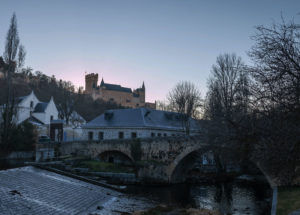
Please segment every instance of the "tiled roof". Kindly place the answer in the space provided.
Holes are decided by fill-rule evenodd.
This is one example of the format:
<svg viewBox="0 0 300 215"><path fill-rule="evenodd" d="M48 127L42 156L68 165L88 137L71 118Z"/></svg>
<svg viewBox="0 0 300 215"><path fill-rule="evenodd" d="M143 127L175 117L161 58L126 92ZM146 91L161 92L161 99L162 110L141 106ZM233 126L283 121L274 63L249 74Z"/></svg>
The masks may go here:
<svg viewBox="0 0 300 215"><path fill-rule="evenodd" d="M27 121L33 124L40 125L44 125L44 123L35 117L34 116L30 116L27 120L29 120Z"/></svg>
<svg viewBox="0 0 300 215"><path fill-rule="evenodd" d="M35 113L40 112L38 113L42 112L45 112L46 107L47 109L48 103L44 102L40 102L35 106L34 111Z"/></svg>
<svg viewBox="0 0 300 215"><path fill-rule="evenodd" d="M135 109L118 109L107 111L103 114L97 117L93 120L86 124L83 128L89 128L112 127L140 127L162 129L170 129L175 130L182 129L183 127L180 113L171 112L156 110L145 108L137 108ZM190 130L200 130L199 121L190 118Z"/></svg>
<svg viewBox="0 0 300 215"><path fill-rule="evenodd" d="M131 93L133 91L129 88L123 87L120 85L110 84L102 83L104 84L100 85L100 87L104 87L108 90L118 91Z"/></svg>

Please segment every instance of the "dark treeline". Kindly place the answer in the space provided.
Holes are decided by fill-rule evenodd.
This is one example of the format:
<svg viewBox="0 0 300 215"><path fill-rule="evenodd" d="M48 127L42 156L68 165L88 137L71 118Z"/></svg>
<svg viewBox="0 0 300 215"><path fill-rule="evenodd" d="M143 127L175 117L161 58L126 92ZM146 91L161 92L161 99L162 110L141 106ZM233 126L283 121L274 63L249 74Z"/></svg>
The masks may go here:
<svg viewBox="0 0 300 215"><path fill-rule="evenodd" d="M208 129L209 142L213 145L224 144L230 148L231 153L215 152L217 165L222 172L226 170L226 159L233 157L242 160L252 159L258 162L263 169L283 184L296 184L300 171L299 155L300 151L300 25L290 22L283 22L269 26L260 26L256 28L255 34L252 38L254 43L249 55L253 62L253 66L245 65L242 59L234 54L224 54L219 56L212 68L212 72L208 82L208 92L206 96L204 107L204 118L208 120Z"/></svg>

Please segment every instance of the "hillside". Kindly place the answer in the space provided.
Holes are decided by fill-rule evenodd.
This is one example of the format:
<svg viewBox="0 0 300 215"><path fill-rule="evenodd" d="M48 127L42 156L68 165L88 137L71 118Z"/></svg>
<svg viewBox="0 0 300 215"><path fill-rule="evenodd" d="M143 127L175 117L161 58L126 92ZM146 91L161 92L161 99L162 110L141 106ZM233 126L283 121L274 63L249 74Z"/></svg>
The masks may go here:
<svg viewBox="0 0 300 215"><path fill-rule="evenodd" d="M29 69L23 69L21 73L14 73L12 78L13 88L13 94L14 98L27 95L33 90L38 98L42 101L49 101L52 95L54 98L54 100L58 108L67 106L72 107L87 121L91 120L97 116L105 112L105 110L111 109L122 108L121 106L113 102L106 102L100 99L93 101L90 95L83 94L83 88L76 90L74 85L70 82L65 81L61 80L57 80L54 76L50 77L40 72L36 72L33 75ZM1 104L5 103L5 99L7 84L2 72L2 76L0 76L0 102Z"/></svg>

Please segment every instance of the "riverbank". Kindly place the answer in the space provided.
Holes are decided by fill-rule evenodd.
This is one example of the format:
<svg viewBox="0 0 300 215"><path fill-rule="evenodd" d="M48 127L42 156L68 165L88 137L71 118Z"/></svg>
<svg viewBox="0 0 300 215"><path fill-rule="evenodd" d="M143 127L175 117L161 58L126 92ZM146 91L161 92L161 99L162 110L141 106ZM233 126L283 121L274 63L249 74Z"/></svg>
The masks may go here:
<svg viewBox="0 0 300 215"><path fill-rule="evenodd" d="M277 213L275 214L280 215L288 215L295 211L300 209L300 187L294 187L279 187L278 190L278 194ZM299 212L294 214L300 214L300 211L297 211Z"/></svg>
<svg viewBox="0 0 300 215"><path fill-rule="evenodd" d="M133 215L175 215L223 215L218 211L214 210L200 209L190 208L186 209L180 208L176 208L169 206L163 205L159 205L155 207L147 210L141 211L137 211L132 214Z"/></svg>

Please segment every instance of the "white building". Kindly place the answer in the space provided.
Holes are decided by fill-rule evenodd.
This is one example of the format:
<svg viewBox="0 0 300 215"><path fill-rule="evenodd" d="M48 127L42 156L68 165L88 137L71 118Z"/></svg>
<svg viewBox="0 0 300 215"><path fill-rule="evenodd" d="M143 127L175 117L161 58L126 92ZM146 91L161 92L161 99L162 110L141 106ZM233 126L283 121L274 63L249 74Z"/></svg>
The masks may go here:
<svg viewBox="0 0 300 215"><path fill-rule="evenodd" d="M99 116L82 127L83 129L83 139L88 140L118 139L143 138L148 138L170 136L179 136L185 134L182 121L179 113L156 110L152 109L142 108L137 108L135 109L122 109L110 110ZM201 131L199 121L190 118L190 135L198 135Z"/></svg>
<svg viewBox="0 0 300 215"><path fill-rule="evenodd" d="M20 124L26 120L34 124L41 125L49 125L51 120L57 120L58 118L58 111L54 102L53 98L52 96L49 102L42 102L38 100L33 91L28 96L20 97L17 100L16 116L15 118L16 124Z"/></svg>

